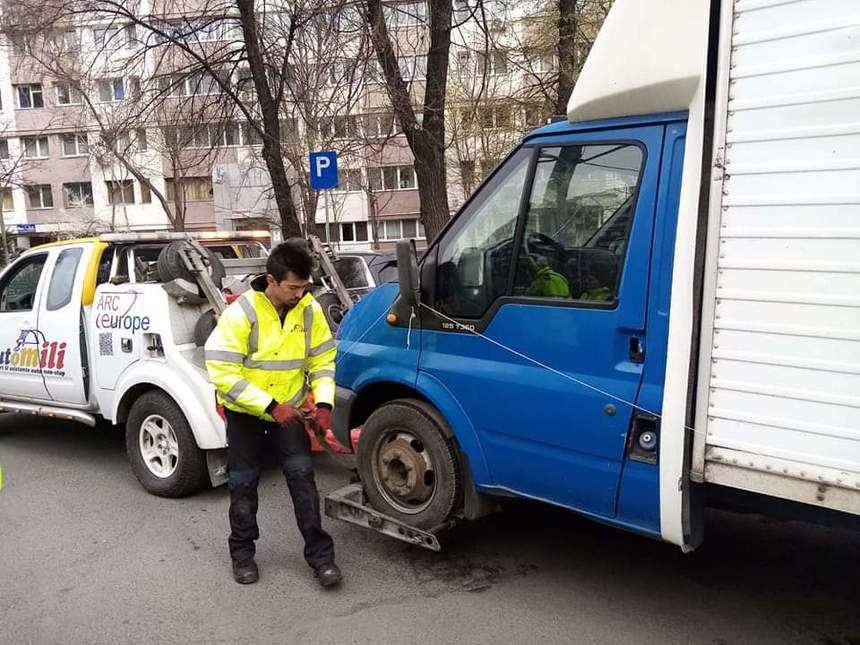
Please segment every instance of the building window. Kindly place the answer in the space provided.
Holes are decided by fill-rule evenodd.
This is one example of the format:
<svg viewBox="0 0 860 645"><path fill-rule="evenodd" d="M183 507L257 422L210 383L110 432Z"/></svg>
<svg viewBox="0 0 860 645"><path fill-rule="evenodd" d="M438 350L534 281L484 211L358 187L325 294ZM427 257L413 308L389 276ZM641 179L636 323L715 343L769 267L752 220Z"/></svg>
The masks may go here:
<svg viewBox="0 0 860 645"><path fill-rule="evenodd" d="M61 135L63 146L63 156L67 157L88 155L89 151L86 133L71 133Z"/></svg>
<svg viewBox="0 0 860 645"><path fill-rule="evenodd" d="M248 122L243 123L242 132L244 145L250 146L261 145L263 143L261 134L255 127Z"/></svg>
<svg viewBox="0 0 860 645"><path fill-rule="evenodd" d="M341 231L341 240L345 242L350 242L355 241L355 236L354 223L340 223Z"/></svg>
<svg viewBox="0 0 860 645"><path fill-rule="evenodd" d="M143 151L148 150L147 132L145 128L140 128L136 131L138 150Z"/></svg>
<svg viewBox="0 0 860 645"><path fill-rule="evenodd" d="M342 115L334 117L334 137L338 139L346 139L359 137L360 135L358 124L357 117L353 115Z"/></svg>
<svg viewBox="0 0 860 645"><path fill-rule="evenodd" d="M365 137L369 139L378 138L382 138L390 136L395 131L395 122L393 113L376 113L374 114L366 114L363 119L364 123L364 131Z"/></svg>
<svg viewBox="0 0 860 645"><path fill-rule="evenodd" d="M51 184L43 184L26 187L30 209L45 209L53 207L53 200Z"/></svg>
<svg viewBox="0 0 860 645"><path fill-rule="evenodd" d="M79 88L70 83L59 83L56 85L57 99L57 104L62 106L77 105L81 105L83 102L82 94Z"/></svg>
<svg viewBox="0 0 860 645"><path fill-rule="evenodd" d="M426 56L422 55L418 56L405 56L397 58L402 78L406 81L417 80L421 80L426 78L427 62Z"/></svg>
<svg viewBox="0 0 860 645"><path fill-rule="evenodd" d="M19 109L44 108L43 91L41 84L26 84L24 85L18 85L14 86L15 92L17 99L17 105Z"/></svg>
<svg viewBox="0 0 860 645"><path fill-rule="evenodd" d="M123 180L121 181L107 181L106 184L108 192L108 202L113 205L128 204L135 204L134 191L134 182L131 180Z"/></svg>
<svg viewBox="0 0 860 645"><path fill-rule="evenodd" d="M486 73L492 75L500 75L507 74L508 70L508 63L507 56L502 50L493 50L489 55L481 53L479 57L482 69L486 68Z"/></svg>
<svg viewBox="0 0 860 645"><path fill-rule="evenodd" d="M67 208L74 208L93 205L93 201L92 186L91 182L75 182L71 183L63 183L64 206Z"/></svg>
<svg viewBox="0 0 860 645"><path fill-rule="evenodd" d="M114 79L103 79L98 82L99 94L100 101L105 102L119 102L124 100L126 95L124 83L122 78L116 78Z"/></svg>
<svg viewBox="0 0 860 645"><path fill-rule="evenodd" d="M14 205L12 189L10 188L4 188L0 190L0 205L3 211L10 212L14 210Z"/></svg>
<svg viewBox="0 0 860 645"><path fill-rule="evenodd" d="M211 177L186 177L181 180L184 197L186 202L199 201L211 201L213 198L213 187ZM174 202L176 195L176 183L174 179L170 178L165 180L166 186L167 199Z"/></svg>
<svg viewBox="0 0 860 645"><path fill-rule="evenodd" d="M415 188L416 184L415 174L413 166L387 166L379 168L368 168L368 181L371 189L375 191L384 190L399 190Z"/></svg>
<svg viewBox="0 0 860 645"><path fill-rule="evenodd" d="M461 75L465 75L471 71L471 52L467 50L459 50L457 53L457 72Z"/></svg>
<svg viewBox="0 0 860 645"><path fill-rule="evenodd" d="M478 117L481 128L486 129L505 129L510 130L513 125L513 114L511 105L507 104L500 104L496 105L485 105L478 108Z"/></svg>
<svg viewBox="0 0 860 645"><path fill-rule="evenodd" d="M424 233L423 226L420 225L417 219L412 218L408 219L399 219L385 220L379 223L377 227L378 238L381 240L395 240L413 238L424 238Z"/></svg>
<svg viewBox="0 0 860 645"><path fill-rule="evenodd" d="M113 26L93 29L94 43L97 48L116 49L123 47L125 44L136 41L136 29L134 24L130 24L123 26Z"/></svg>
<svg viewBox="0 0 860 645"><path fill-rule="evenodd" d="M140 203L147 204L152 202L152 198L151 191L148 185L140 181L140 186L141 198Z"/></svg>
<svg viewBox="0 0 860 645"><path fill-rule="evenodd" d="M8 141L7 139L0 139L0 159L9 159L10 155Z"/></svg>
<svg viewBox="0 0 860 645"><path fill-rule="evenodd" d="M47 136L40 136L38 137L32 136L30 137L22 137L21 140L23 144L25 158L47 158L49 155L49 145Z"/></svg>
<svg viewBox="0 0 860 645"><path fill-rule="evenodd" d="M493 158L481 158L480 163L481 177L484 178L488 177L498 164L500 160Z"/></svg>
<svg viewBox="0 0 860 645"><path fill-rule="evenodd" d="M427 15L427 7L424 1L418 2L409 2L386 5L383 8L383 13L386 25L390 28L413 26L425 24Z"/></svg>
<svg viewBox="0 0 860 645"><path fill-rule="evenodd" d="M339 184L337 190L341 192L354 192L362 190L362 175L360 169L341 169L340 171Z"/></svg>
<svg viewBox="0 0 860 645"><path fill-rule="evenodd" d="M531 128L539 126L545 123L546 119L545 112L541 106L537 105L526 105L524 109L524 122L525 126Z"/></svg>

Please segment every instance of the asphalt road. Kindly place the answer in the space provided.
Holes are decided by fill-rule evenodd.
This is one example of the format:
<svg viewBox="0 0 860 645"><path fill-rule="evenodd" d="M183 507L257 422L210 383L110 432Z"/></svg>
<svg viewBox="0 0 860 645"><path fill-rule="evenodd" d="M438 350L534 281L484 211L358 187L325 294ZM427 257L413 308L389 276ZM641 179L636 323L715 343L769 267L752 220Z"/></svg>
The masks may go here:
<svg viewBox="0 0 860 645"><path fill-rule="evenodd" d="M268 470L261 485L259 561L261 582L244 588L232 582L226 548L227 496L224 487L181 500L165 500L145 494L129 470L120 433L5 414L0 415L0 458L6 481L0 496L0 643L393 643L460 644L651 643L860 645L860 534L720 512L708 514L705 546L686 556L675 548L590 522L571 513L529 504L510 504L502 514L460 527L446 539L442 554L428 553L350 526L328 522L347 581L335 592L322 592L303 561L285 483L277 470ZM323 494L345 484L345 474L325 455L318 460L318 481Z"/></svg>

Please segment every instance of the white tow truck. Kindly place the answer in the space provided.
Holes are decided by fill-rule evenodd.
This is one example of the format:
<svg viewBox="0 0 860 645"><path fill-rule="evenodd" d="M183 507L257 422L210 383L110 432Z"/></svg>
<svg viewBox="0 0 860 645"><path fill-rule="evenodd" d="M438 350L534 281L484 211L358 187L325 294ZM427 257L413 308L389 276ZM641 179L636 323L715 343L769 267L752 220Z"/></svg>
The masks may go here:
<svg viewBox="0 0 860 645"><path fill-rule="evenodd" d="M268 233L220 234L150 233L118 234L46 244L27 251L0 274L0 410L75 420L94 427L99 418L125 426L126 449L134 473L146 490L160 496L179 497L225 481L225 431L204 366L202 346L224 301L222 279L262 272L267 253L261 242ZM197 249L197 276L182 249Z"/></svg>

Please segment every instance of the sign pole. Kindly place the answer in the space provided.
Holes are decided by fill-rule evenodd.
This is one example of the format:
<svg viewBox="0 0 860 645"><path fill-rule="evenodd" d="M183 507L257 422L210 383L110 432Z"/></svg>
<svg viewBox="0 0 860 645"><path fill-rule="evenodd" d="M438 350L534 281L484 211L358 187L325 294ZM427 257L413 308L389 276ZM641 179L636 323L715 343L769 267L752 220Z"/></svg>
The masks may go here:
<svg viewBox="0 0 860 645"><path fill-rule="evenodd" d="M329 208L328 190L323 190L324 203L325 219L326 240L330 245L332 242L331 233L330 229Z"/></svg>

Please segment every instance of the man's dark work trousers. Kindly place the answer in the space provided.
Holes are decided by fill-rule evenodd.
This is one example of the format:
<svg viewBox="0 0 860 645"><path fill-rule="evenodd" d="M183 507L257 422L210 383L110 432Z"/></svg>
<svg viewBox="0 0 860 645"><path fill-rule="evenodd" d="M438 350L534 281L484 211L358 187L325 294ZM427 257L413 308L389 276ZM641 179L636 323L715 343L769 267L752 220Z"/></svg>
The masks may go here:
<svg viewBox="0 0 860 645"><path fill-rule="evenodd" d="M272 454L284 472L293 504L298 527L305 541L304 556L309 565L315 569L334 560L333 539L322 529L319 496L315 482L310 451L310 440L302 424L285 427L248 415L225 409L228 444L228 483L230 494L229 518L231 529L229 547L233 561L245 561L255 556L255 541L260 536L256 517L258 508L258 485L261 468L266 462L268 454Z"/></svg>

